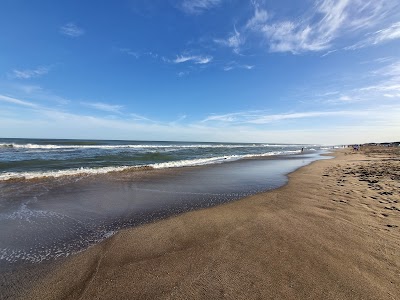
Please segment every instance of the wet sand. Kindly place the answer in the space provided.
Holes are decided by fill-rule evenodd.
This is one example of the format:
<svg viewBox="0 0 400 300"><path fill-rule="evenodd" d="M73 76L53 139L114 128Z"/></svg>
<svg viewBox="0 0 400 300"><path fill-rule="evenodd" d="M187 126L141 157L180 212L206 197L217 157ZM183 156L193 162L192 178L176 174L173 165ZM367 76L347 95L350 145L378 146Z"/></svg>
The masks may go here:
<svg viewBox="0 0 400 300"><path fill-rule="evenodd" d="M101 243L67 259L57 262L44 278L36 280L32 288L21 298L28 299L268 299L400 299L400 172L399 149L369 148L356 153L346 149L335 152L336 159L317 161L289 175L289 183L278 189L219 206L187 213L154 223L122 231Z"/></svg>

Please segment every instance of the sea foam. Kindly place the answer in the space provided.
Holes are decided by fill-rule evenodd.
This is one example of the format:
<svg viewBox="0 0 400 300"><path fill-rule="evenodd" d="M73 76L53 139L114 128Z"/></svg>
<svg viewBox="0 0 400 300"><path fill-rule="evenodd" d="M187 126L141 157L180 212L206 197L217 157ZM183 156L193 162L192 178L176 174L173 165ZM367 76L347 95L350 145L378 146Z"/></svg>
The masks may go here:
<svg viewBox="0 0 400 300"><path fill-rule="evenodd" d="M48 177L52 177L56 178L66 176L74 176L79 175L83 176L104 174L112 172L119 172L138 169L146 167L150 168L159 169L174 168L194 166L217 164L253 157L263 157L283 154L287 155L299 153L299 150L294 150L292 151L277 151L258 154L236 155L225 156L205 158L173 161L144 165L124 166L115 166L92 168L76 168L64 170L39 171L21 172L7 172L0 174L0 181L15 180L32 179Z"/></svg>

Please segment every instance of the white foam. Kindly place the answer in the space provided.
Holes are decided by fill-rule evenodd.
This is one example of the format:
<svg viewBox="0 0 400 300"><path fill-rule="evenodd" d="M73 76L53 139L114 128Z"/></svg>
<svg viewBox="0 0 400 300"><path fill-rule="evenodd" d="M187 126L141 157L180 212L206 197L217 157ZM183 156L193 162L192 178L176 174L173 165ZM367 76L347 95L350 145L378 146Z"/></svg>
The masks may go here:
<svg viewBox="0 0 400 300"><path fill-rule="evenodd" d="M300 145L271 144L208 144L170 144L166 145L158 144L148 144L126 145L65 145L43 144L18 144L14 143L10 144L4 143L0 143L0 147L6 148L27 149L90 149L153 149L162 149L175 148L179 149L190 148L243 148L280 147L284 148L289 147L299 147Z"/></svg>
<svg viewBox="0 0 400 300"><path fill-rule="evenodd" d="M18 220L30 222L34 222L36 220L34 219L43 218L63 218L66 216L50 211L38 210L30 209L28 208L26 203L23 203L18 210L8 214L6 213L0 213L0 220Z"/></svg>
<svg viewBox="0 0 400 300"><path fill-rule="evenodd" d="M120 166L118 167L113 167L91 168L77 168L66 170L47 171L41 172L5 172L0 175L0 181L3 181L13 179L30 179L46 177L54 177L56 178L64 176L85 175L90 175L103 174L115 171L123 171L129 168L135 168L131 166Z"/></svg>
<svg viewBox="0 0 400 300"><path fill-rule="evenodd" d="M144 167L143 165L136 165L132 166L116 166L93 168L77 168L65 170L47 171L37 172L39 171L25 172L5 172L0 175L0 181L4 181L12 179L32 179L37 178L52 177L56 178L65 176L84 175L95 175L104 174L112 172L117 172ZM172 161L160 163L157 163L146 165L155 169L161 169L205 165L216 164L248 158L257 157L263 157L277 155L288 155L298 153L300 153L300 150L292 150L290 151L278 151L262 153L258 154L236 155L216 157L187 160Z"/></svg>
<svg viewBox="0 0 400 300"><path fill-rule="evenodd" d="M242 156L234 155L230 156L225 156L219 157L207 158L188 160L173 161L161 163L157 163L152 165L149 165L156 169L173 168L177 167L194 166L202 165L215 164L236 160L237 160L243 157Z"/></svg>

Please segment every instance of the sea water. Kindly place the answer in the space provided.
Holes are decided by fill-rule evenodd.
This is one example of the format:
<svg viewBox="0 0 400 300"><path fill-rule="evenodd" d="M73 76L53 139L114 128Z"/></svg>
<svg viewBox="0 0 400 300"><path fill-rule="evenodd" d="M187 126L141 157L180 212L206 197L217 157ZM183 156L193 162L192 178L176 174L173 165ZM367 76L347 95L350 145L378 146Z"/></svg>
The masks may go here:
<svg viewBox="0 0 400 300"><path fill-rule="evenodd" d="M34 263L66 256L81 250L110 236L120 229L142 224L190 210L216 205L281 186L286 182L286 174L301 166L320 158L321 148L314 145L212 143L119 141L66 140L0 139L0 265L28 262Z"/></svg>
<svg viewBox="0 0 400 300"><path fill-rule="evenodd" d="M214 143L172 142L142 141L79 140L23 139L0 139L0 180L5 180L13 178L35 178L47 176L60 176L82 174L97 174L124 170L128 168L142 166L150 166L154 168L165 168L212 164L220 163L250 157L299 153L302 148L316 150L317 146L313 145L267 144Z"/></svg>

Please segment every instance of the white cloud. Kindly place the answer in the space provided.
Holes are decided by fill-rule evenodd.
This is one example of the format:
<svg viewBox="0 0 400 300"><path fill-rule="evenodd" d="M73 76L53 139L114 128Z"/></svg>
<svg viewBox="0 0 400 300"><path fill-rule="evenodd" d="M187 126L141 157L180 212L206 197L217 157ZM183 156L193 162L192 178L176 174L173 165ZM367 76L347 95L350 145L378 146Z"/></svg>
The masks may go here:
<svg viewBox="0 0 400 300"><path fill-rule="evenodd" d="M216 115L211 115L209 116L205 119L201 121L202 123L210 121L214 121L229 122L234 122L238 120L238 117L242 116L242 113L230 113L232 114Z"/></svg>
<svg viewBox="0 0 400 300"><path fill-rule="evenodd" d="M180 77L184 77L188 75L190 73L186 71L181 71L177 73L177 76Z"/></svg>
<svg viewBox="0 0 400 300"><path fill-rule="evenodd" d="M136 57L134 58L138 58L140 57L139 53L132 50L128 48L119 48L119 50L122 54L123 53Z"/></svg>
<svg viewBox="0 0 400 300"><path fill-rule="evenodd" d="M183 0L180 7L185 13L190 14L198 14L202 13L207 10L214 8L218 6L222 3L222 0Z"/></svg>
<svg viewBox="0 0 400 300"><path fill-rule="evenodd" d="M16 84L12 86L14 87L12 88L16 88L16 89L21 91L26 94L31 94L40 93L43 91L42 87L41 87L37 85L32 85L20 84Z"/></svg>
<svg viewBox="0 0 400 300"><path fill-rule="evenodd" d="M240 33L234 27L234 33L231 34L228 38L224 39L214 39L214 42L218 44L232 48L234 53L239 54L240 52L240 46L245 42L244 37L242 37Z"/></svg>
<svg viewBox="0 0 400 300"><path fill-rule="evenodd" d="M337 91L325 93L323 92L315 93L315 89L310 89L309 93L301 96L304 98L315 99L315 103L322 104L350 106L383 103L391 103L400 93L400 60L380 58L369 62L374 64L379 63L378 67L368 72L364 72L360 80L358 73L347 74L345 78L340 79L334 83L333 81L331 88Z"/></svg>
<svg viewBox="0 0 400 300"><path fill-rule="evenodd" d="M398 94L385 94L382 96L389 98L400 98L400 93L396 93Z"/></svg>
<svg viewBox="0 0 400 300"><path fill-rule="evenodd" d="M36 101L42 102L46 101L51 102L55 102L59 105L65 105L71 102L70 100L59 96L55 94L50 90L45 89L40 86L36 85L23 84L19 83L12 83L7 85L7 89L12 90L12 93L19 95L23 94L24 96Z"/></svg>
<svg viewBox="0 0 400 300"><path fill-rule="evenodd" d="M373 40L373 44L377 44L388 40L399 39L400 37L400 22L399 22L392 24L390 27L377 31L372 35L374 35Z"/></svg>
<svg viewBox="0 0 400 300"><path fill-rule="evenodd" d="M249 123L256 124L265 124L274 122L279 121L291 119L297 119L312 118L321 117L354 116L366 115L366 112L356 111L317 111L313 112L290 113L286 114L280 114L261 116L258 118L248 121Z"/></svg>
<svg viewBox="0 0 400 300"><path fill-rule="evenodd" d="M130 114L129 114L135 122L136 121L144 121L149 122L156 123L158 122L153 120L138 114L132 113Z"/></svg>
<svg viewBox="0 0 400 300"><path fill-rule="evenodd" d="M11 97L6 96L4 95L0 95L0 101L1 101L5 102L19 105L23 106L32 107L38 107L38 105L34 103L18 99Z"/></svg>
<svg viewBox="0 0 400 300"><path fill-rule="evenodd" d="M234 69L234 66L230 65L228 65L224 67L223 70L226 71L230 71Z"/></svg>
<svg viewBox="0 0 400 300"><path fill-rule="evenodd" d="M175 121L167 123L157 122L136 114L126 114L124 118L113 118L67 112L38 106L33 103L1 95L0 101L24 106L31 110L28 120L21 112L21 107L8 107L0 112L0 128L4 128L5 137L43 137L56 136L60 138L78 138L164 140L234 142L316 143L337 144L388 141L396 140L400 128L400 105L384 106L375 106L361 110L319 111L294 112L279 114L269 114L262 111L254 111L234 113L222 115L211 115L208 122L193 123L183 122L185 114ZM336 122L329 122L329 126L316 126L315 122L296 123L297 119L318 118L331 118ZM278 121L292 120L296 127L289 129L286 122L280 122L284 125L277 128ZM348 122L338 122L336 117L347 117Z"/></svg>
<svg viewBox="0 0 400 300"><path fill-rule="evenodd" d="M82 36L85 32L84 30L73 23L68 23L66 24L60 28L60 32L65 35L71 37L77 37Z"/></svg>
<svg viewBox="0 0 400 300"><path fill-rule="evenodd" d="M328 51L322 55L321 56L321 57L325 57L333 53L337 52L337 49L332 50Z"/></svg>
<svg viewBox="0 0 400 300"><path fill-rule="evenodd" d="M360 91L369 91L373 90L380 91L400 91L400 84L391 84L381 83L381 84L369 86L365 87L360 89Z"/></svg>
<svg viewBox="0 0 400 300"><path fill-rule="evenodd" d="M284 120L295 119L301 119L310 118L321 117L354 116L367 115L368 113L364 111L312 111L308 112L291 113L279 114L266 114L262 112L249 112L235 113L220 115L213 115L209 116L201 122L217 121L220 122L250 124L266 124Z"/></svg>
<svg viewBox="0 0 400 300"><path fill-rule="evenodd" d="M258 30L265 24L268 19L269 16L267 11L263 9L262 10L257 2L253 2L254 9L254 14L252 18L247 22L246 27L247 29Z"/></svg>
<svg viewBox="0 0 400 300"><path fill-rule="evenodd" d="M382 96L382 93L387 94L395 94L400 93L400 60L399 60L385 66L377 70L371 72L371 76L375 77L377 83L369 86L365 86L359 89L359 91L364 92L368 92L377 93Z"/></svg>
<svg viewBox="0 0 400 300"><path fill-rule="evenodd" d="M187 115L182 115L180 116L175 120L169 123L169 125L175 126L176 125L187 118Z"/></svg>
<svg viewBox="0 0 400 300"><path fill-rule="evenodd" d="M268 13L256 6L254 15L247 23L246 27L256 32L260 33L266 38L271 52L285 52L300 53L310 51L320 51L330 49L336 39L348 33L358 30L364 30L375 25L385 17L391 7L390 1L376 0L322 0L317 1L313 11L309 11L304 15L292 20L280 20L274 21L268 18Z"/></svg>
<svg viewBox="0 0 400 300"><path fill-rule="evenodd" d="M252 70L254 67L254 65L240 64L234 61L225 65L223 68L224 71L230 71L236 69L243 69Z"/></svg>
<svg viewBox="0 0 400 300"><path fill-rule="evenodd" d="M344 95L345 96L341 96L339 99L339 100L344 101L349 101L353 100L350 96Z"/></svg>
<svg viewBox="0 0 400 300"><path fill-rule="evenodd" d="M91 107L95 109L107 112L116 113L120 114L123 107L122 105L113 105L105 103L97 102L95 103L81 102L83 105Z"/></svg>
<svg viewBox="0 0 400 300"><path fill-rule="evenodd" d="M39 67L35 69L30 69L20 70L14 69L11 75L9 76L13 78L24 79L28 79L32 78L39 77L48 73L50 69L49 67L39 66L41 67Z"/></svg>
<svg viewBox="0 0 400 300"><path fill-rule="evenodd" d="M194 55L190 56L180 55L181 56L177 56L176 59L173 60L173 62L177 64L182 63L193 61L195 64L206 64L212 61L213 57L211 56L202 56Z"/></svg>
<svg viewBox="0 0 400 300"><path fill-rule="evenodd" d="M373 33L368 34L368 36L366 39L359 42L351 46L345 48L345 50L354 50L370 46L378 45L383 43L386 42L397 39L400 39L400 22L397 22L388 27L384 29L379 30Z"/></svg>

